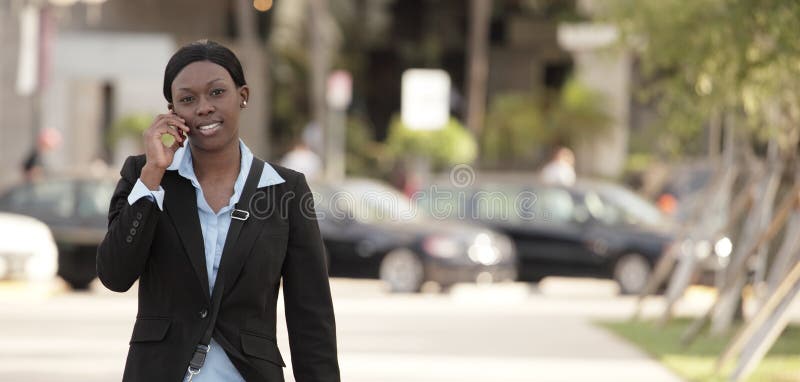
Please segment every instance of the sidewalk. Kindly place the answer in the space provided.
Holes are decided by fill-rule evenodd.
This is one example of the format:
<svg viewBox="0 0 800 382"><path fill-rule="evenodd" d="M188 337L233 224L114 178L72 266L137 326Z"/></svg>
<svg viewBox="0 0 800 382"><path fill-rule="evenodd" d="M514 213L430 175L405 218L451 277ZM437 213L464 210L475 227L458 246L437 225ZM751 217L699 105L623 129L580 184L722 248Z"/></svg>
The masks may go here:
<svg viewBox="0 0 800 382"><path fill-rule="evenodd" d="M450 295L394 296L359 296L341 282L334 286L334 296L340 342L340 363L343 382L442 382L446 381L539 382L607 381L612 382L678 382L682 380L640 350L592 322L603 319L627 318L626 302L619 299L613 291L603 290L608 285L592 281L573 290L574 284L571 280L562 286L542 285L543 292L531 291L523 284L486 287L465 285L456 287ZM288 358L286 338L278 338L284 358ZM287 381L291 381L291 370L286 368Z"/></svg>

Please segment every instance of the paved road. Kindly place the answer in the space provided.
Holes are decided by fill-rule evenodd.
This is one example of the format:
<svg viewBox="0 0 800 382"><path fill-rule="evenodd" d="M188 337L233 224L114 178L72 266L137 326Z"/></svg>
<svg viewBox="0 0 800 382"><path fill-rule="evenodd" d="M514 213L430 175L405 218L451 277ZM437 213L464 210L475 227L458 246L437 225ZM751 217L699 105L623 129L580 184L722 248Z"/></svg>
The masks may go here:
<svg viewBox="0 0 800 382"><path fill-rule="evenodd" d="M487 286L456 286L449 295L430 293L413 296L391 296L382 292L380 284L370 281L336 280L332 284L336 309L343 382L538 381L680 381L676 377L634 348L591 324L592 319L625 318L631 311L634 300L616 297L613 284L601 281L544 280L537 290L522 284ZM135 293L113 294L97 286L89 293L69 293L59 286L37 290L22 286L0 285L0 381L57 381L106 382L120 379L136 306ZM278 343L288 365L290 358L284 323L279 322ZM290 368L286 368L287 381L293 381Z"/></svg>

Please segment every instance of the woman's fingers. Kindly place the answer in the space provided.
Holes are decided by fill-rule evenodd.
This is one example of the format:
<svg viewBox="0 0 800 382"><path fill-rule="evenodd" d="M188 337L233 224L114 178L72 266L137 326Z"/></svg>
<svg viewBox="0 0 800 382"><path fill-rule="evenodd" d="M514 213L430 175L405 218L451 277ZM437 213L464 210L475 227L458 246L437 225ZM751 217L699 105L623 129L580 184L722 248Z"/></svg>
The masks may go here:
<svg viewBox="0 0 800 382"><path fill-rule="evenodd" d="M180 130L184 133L188 133L191 129L186 125L185 121L176 115L166 115L161 121Z"/></svg>
<svg viewBox="0 0 800 382"><path fill-rule="evenodd" d="M181 142L177 140L175 140L171 146L169 148L174 154L179 148L183 147L183 142Z"/></svg>
<svg viewBox="0 0 800 382"><path fill-rule="evenodd" d="M176 142L183 142L184 138L176 129L169 127L165 125L162 125L155 128L153 132L154 132L155 139L160 141L162 135L167 134L172 135L175 139Z"/></svg>
<svg viewBox="0 0 800 382"><path fill-rule="evenodd" d="M186 125L186 121L182 118L174 114L159 114L156 118L153 125L157 125L166 122L167 125L172 125L186 133L190 132L190 128Z"/></svg>

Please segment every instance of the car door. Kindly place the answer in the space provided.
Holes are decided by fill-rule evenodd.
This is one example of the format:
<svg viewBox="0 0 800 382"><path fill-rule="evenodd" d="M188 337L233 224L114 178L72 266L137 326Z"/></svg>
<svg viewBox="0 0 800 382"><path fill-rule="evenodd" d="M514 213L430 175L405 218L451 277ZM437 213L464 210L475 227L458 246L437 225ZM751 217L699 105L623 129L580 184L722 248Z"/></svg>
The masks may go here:
<svg viewBox="0 0 800 382"><path fill-rule="evenodd" d="M32 183L28 189L30 193L26 212L20 212L37 218L45 222L50 228L56 241L61 249L67 250L74 245L74 241L80 230L80 225L76 216L76 182L69 179L53 179Z"/></svg>
<svg viewBox="0 0 800 382"><path fill-rule="evenodd" d="M77 183L76 223L80 226L80 231L75 233L75 240L83 245L92 246L97 246L103 239L107 230L109 204L115 188L115 183L109 179L88 179Z"/></svg>
<svg viewBox="0 0 800 382"><path fill-rule="evenodd" d="M359 229L360 223L354 219L347 204L348 198L341 198L345 193L337 192L337 189L321 184L315 184L311 186L314 191L315 208L318 216L318 222L327 254L330 276L337 277L361 277L364 272L362 271L364 259L360 258L357 253L357 247L362 238L363 234Z"/></svg>
<svg viewBox="0 0 800 382"><path fill-rule="evenodd" d="M75 191L73 182L66 180L44 180L19 185L8 191L0 200L0 209L10 212L33 217L42 221L50 227L56 240L69 236L63 232L75 223L73 219L75 208Z"/></svg>
<svg viewBox="0 0 800 382"><path fill-rule="evenodd" d="M590 254L590 263L599 267L608 264L628 246L630 228L627 222L630 218L625 211L593 191L589 191L584 194L583 199L590 216L584 232L584 239Z"/></svg>
<svg viewBox="0 0 800 382"><path fill-rule="evenodd" d="M518 220L506 222L503 229L515 242L520 263L520 277L524 280L527 276L536 279L544 275L578 275L586 273L593 262L592 257L584 238L588 217L579 199L565 189L554 187L538 187L520 191L519 196L528 193L535 196L535 201L526 211L520 203L516 203Z"/></svg>

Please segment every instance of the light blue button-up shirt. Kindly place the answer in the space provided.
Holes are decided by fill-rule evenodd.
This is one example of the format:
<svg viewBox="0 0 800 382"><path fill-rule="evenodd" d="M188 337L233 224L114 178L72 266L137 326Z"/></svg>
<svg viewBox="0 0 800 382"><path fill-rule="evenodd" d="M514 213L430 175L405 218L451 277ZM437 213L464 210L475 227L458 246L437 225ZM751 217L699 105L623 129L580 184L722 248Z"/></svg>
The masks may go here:
<svg viewBox="0 0 800 382"><path fill-rule="evenodd" d="M209 285L209 290L213 290L231 220L230 213L241 195L254 156L247 146L240 140L241 159L240 172L234 184L234 192L228 203L215 214L207 202L193 168L191 152L187 141L184 147L177 150L172 162L167 171L178 171L179 175L189 180L195 188L198 211L205 251L205 261ZM211 347L200 373L191 380L199 382L228 381L244 381L222 348L212 338ZM128 201L131 205L142 197L151 198L163 211L164 189L160 186L158 191L150 191L139 178L128 197ZM285 182L269 164L265 163L258 184L259 188Z"/></svg>

